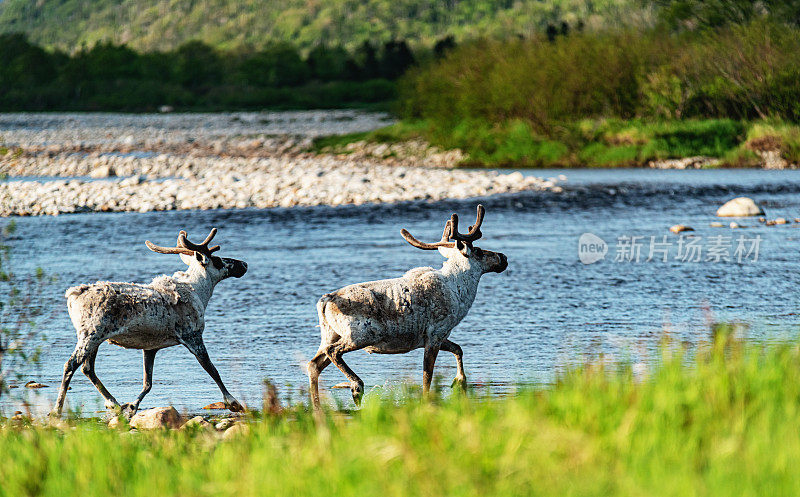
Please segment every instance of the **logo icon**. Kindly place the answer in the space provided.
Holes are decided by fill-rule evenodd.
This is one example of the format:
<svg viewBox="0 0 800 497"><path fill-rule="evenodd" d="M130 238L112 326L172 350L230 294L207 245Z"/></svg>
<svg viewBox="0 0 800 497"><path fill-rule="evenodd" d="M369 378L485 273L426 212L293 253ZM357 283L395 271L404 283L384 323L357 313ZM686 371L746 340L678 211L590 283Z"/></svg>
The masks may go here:
<svg viewBox="0 0 800 497"><path fill-rule="evenodd" d="M608 252L608 245L603 239L591 233L583 233L578 240L578 256L581 262L586 265L595 263L605 258L605 257Z"/></svg>

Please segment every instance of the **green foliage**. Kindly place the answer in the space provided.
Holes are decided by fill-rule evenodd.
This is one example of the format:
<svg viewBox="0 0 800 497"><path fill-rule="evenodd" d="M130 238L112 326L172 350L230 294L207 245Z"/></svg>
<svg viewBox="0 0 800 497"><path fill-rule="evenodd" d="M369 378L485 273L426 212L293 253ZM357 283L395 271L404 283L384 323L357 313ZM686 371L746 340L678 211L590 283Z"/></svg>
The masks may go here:
<svg viewBox="0 0 800 497"><path fill-rule="evenodd" d="M723 119L652 121L648 120L588 119L562 124L558 129L556 138L547 138L535 132L528 122L517 120L494 124L475 119L445 126L429 120L408 120L371 132L317 138L314 150L345 152L347 144L359 141L390 143L421 139L443 149L459 148L469 155L463 166L494 167L600 167L641 166L652 160L704 156L720 158L723 165L736 167L753 166L759 163L758 152L778 150L785 160L800 162L800 126L776 121L738 121Z"/></svg>
<svg viewBox="0 0 800 497"><path fill-rule="evenodd" d="M670 118L699 117L727 117L737 119L754 119L781 118L796 122L800 120L800 88L796 83L800 77L800 29L757 21L751 24L697 33L688 33L662 44L656 62L641 68L640 75L645 103L638 112L659 115Z"/></svg>
<svg viewBox="0 0 800 497"><path fill-rule="evenodd" d="M223 441L202 429L124 434L90 420L74 422L78 427L61 431L42 427L14 428L9 421L0 430L0 451L6 458L0 469L0 496L142 495L181 496L319 495L320 489L338 496L417 495L574 495L579 496L794 495L800 484L794 463L800 456L800 353L796 344L761 346L742 342L743 327L732 324L714 325L710 341L702 342L689 354L680 343L665 340L660 356L649 358L658 365L643 373L629 365L600 360L563 373L551 388L524 389L514 396L493 399L458 395L434 402L420 401L414 394L383 399L373 392L365 398L363 409L349 415L327 412L318 417L302 408L252 420L249 433Z"/></svg>
<svg viewBox="0 0 800 497"><path fill-rule="evenodd" d="M1 34L0 39L0 89L8 90L40 85L52 79L55 74L54 62L47 52L40 48L29 44L25 36L20 34Z"/></svg>
<svg viewBox="0 0 800 497"><path fill-rule="evenodd" d="M0 32L26 32L37 43L70 51L83 44L93 45L101 40L127 44L138 50L171 50L195 38L218 48L231 49L247 46L262 48L273 44L290 42L305 51L321 44L331 47L340 46L353 50L366 40L378 44L404 39L429 47L448 34L462 40L483 36L503 38L544 32L548 24L565 22L575 27L582 25L597 28L625 23L642 23L649 9L636 0L531 0L488 2L484 0L437 1L433 0L319 0L312 2L301 0L247 0L243 1L217 0L95 0L88 2L81 0L5 0L0 3Z"/></svg>
<svg viewBox="0 0 800 497"><path fill-rule="evenodd" d="M256 86L278 87L298 85L308 80L310 71L308 66L294 47L284 43L270 46L258 51L241 55L241 61L239 65L239 73L244 83Z"/></svg>
<svg viewBox="0 0 800 497"><path fill-rule="evenodd" d="M800 121L800 39L800 29L774 24L756 23L713 31L670 36L657 32L582 33L559 37L553 43L543 39L474 42L455 49L445 57L411 71L402 81L400 110L406 118L430 119L447 128L457 121L477 119L498 123L519 119L529 121L538 133L554 138L563 122L589 118L622 118L641 117L674 119L697 118L763 119L772 118Z"/></svg>
<svg viewBox="0 0 800 497"><path fill-rule="evenodd" d="M477 42L461 46L441 60L412 71L404 78L401 90L401 110L405 116L435 120L445 123L475 118L497 123L516 118L529 121L539 132L546 131L554 121L603 116L632 117L635 113L639 96L638 69L652 46L641 40L639 35L624 33L600 33L561 37L552 43L543 39Z"/></svg>
<svg viewBox="0 0 800 497"><path fill-rule="evenodd" d="M653 2L659 7L659 16L662 21L675 28L701 29L712 28L734 24L742 24L755 20L766 18L770 18L778 22L792 23L796 25L800 24L800 6L795 0L769 0L757 2L750 0L657 0Z"/></svg>
<svg viewBox="0 0 800 497"><path fill-rule="evenodd" d="M385 73L394 75L404 72L414 57L398 58L396 47L402 43L389 43L364 57L362 52L348 53L341 47L330 49L320 46L303 59L297 49L287 44L274 44L259 50L245 49L221 51L199 41L191 41L170 52L139 53L125 46L103 42L88 48L84 47L70 56L57 52L49 53L28 42L23 35L0 35L0 110L94 110L153 111L162 105L170 105L179 109L286 108L321 108L371 104L393 100L396 94L394 82L378 77Z"/></svg>
<svg viewBox="0 0 800 497"><path fill-rule="evenodd" d="M399 113L408 121L422 120L429 125L424 137L438 146L463 148L474 162L487 165L640 165L649 160L700 155L727 158L733 166L750 163L755 155L741 148L749 122L782 122L791 127L800 120L800 28L764 21L756 21L746 25L677 34L658 31L583 33L527 40L479 41L448 50L447 55L409 71L400 83ZM797 140L787 127L781 130L779 148L786 159L795 161L798 156Z"/></svg>
<svg viewBox="0 0 800 497"><path fill-rule="evenodd" d="M800 163L800 127L779 122L772 121L757 123L748 130L745 146L748 150L755 151L762 151L779 150L785 159L796 163Z"/></svg>

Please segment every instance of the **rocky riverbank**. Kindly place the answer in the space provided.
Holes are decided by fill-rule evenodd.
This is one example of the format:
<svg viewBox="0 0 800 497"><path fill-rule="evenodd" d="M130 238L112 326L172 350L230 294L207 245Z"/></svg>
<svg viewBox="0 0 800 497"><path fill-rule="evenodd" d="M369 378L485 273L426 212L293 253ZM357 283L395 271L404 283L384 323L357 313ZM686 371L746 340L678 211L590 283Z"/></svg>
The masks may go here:
<svg viewBox="0 0 800 497"><path fill-rule="evenodd" d="M404 156L395 160L378 154L316 155L307 152L313 136L370 129L386 125L386 116L351 111L174 115L165 116L91 115L0 115L0 142L7 150L0 158L0 172L10 179L0 184L0 215L55 215L65 213L101 211L154 211L158 210L256 208L353 204L471 197L530 190L559 189L553 182L523 175L447 169L452 157L435 155Z"/></svg>

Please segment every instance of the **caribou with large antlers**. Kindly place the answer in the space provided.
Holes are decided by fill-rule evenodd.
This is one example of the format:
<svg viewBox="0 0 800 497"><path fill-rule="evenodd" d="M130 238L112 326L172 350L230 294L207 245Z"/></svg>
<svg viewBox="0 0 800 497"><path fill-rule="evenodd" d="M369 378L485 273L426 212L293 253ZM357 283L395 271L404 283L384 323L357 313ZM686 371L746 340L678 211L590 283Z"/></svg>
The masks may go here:
<svg viewBox="0 0 800 497"><path fill-rule="evenodd" d="M105 341L127 348L144 350L144 374L143 389L135 402L121 406L123 413L130 415L136 412L141 401L151 389L154 360L158 350L180 344L189 350L218 385L222 393L226 407L234 411L242 411L242 407L227 390L209 357L203 341L204 313L216 284L225 278L243 276L248 268L246 262L212 255L221 247L208 245L217 232L215 227L201 244L189 242L185 231L180 231L176 247L159 247L146 240L147 247L152 251L163 254L178 254L188 266L187 270L157 277L149 284L101 282L68 288L66 294L69 316L77 332L78 342L64 369L63 377L53 415L60 415L71 378L79 366L105 399L105 406L109 409L120 407L117 401L107 390L96 375L94 369L98 348Z"/></svg>
<svg viewBox="0 0 800 497"><path fill-rule="evenodd" d="M363 382L343 360L343 354L360 349L383 354L404 353L424 347L423 381L423 393L429 392L436 357L440 350L454 353L457 363L457 375L453 384L466 385L461 347L448 339L451 331L467 314L475 298L480 277L487 272L503 272L508 264L505 254L480 249L472 244L482 236L480 229L485 212L483 206L478 205L476 221L464 235L458 232L458 216L454 213L446 223L441 240L435 243L422 243L404 229L400 233L409 244L423 250L438 250L447 259L439 271L429 267L413 268L402 277L351 285L323 296L317 304L321 335L321 345L307 367L313 405L319 406L318 378L323 369L333 362L348 378L354 401L358 404L363 393Z"/></svg>

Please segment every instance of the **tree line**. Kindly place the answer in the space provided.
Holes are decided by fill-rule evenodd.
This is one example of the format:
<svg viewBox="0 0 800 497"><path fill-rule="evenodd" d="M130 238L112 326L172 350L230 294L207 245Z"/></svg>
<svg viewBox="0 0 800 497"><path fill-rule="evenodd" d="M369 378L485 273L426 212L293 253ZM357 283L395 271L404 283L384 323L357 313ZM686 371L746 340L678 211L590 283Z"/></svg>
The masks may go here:
<svg viewBox="0 0 800 497"><path fill-rule="evenodd" d="M30 42L23 33L0 34L0 110L52 110L56 109L150 111L165 105L183 108L333 107L391 100L395 95L395 80L416 62L416 56L405 41L388 41L378 46L366 41L349 52L341 46L318 45L304 54L288 43L277 43L261 49L219 50L199 41L188 42L171 51L138 52L125 45L103 42L79 49L71 55L59 50L50 51ZM445 50L436 45L433 54Z"/></svg>

